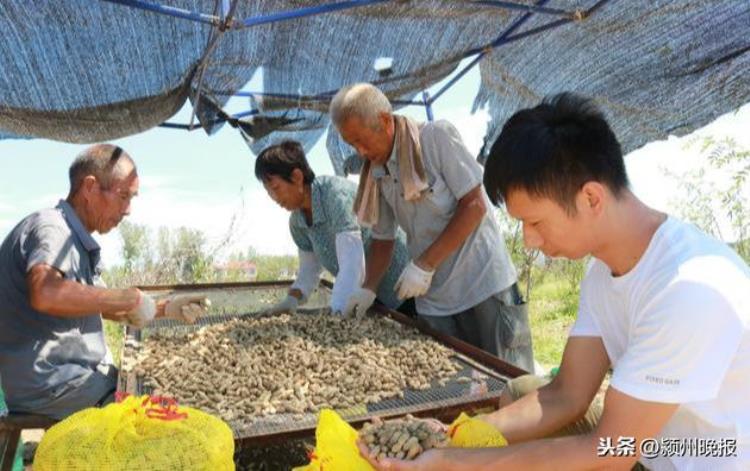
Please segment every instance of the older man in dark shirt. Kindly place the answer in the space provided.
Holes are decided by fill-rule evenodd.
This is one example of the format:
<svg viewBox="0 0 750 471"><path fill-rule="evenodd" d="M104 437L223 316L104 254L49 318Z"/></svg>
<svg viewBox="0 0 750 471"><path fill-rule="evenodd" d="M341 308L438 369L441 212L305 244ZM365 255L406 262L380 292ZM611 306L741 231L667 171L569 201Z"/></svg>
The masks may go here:
<svg viewBox="0 0 750 471"><path fill-rule="evenodd" d="M0 247L0 372L8 406L11 411L28 412L62 418L84 408L110 402L116 386L117 373L103 335L102 318L143 327L155 317L163 316L192 321L203 311L206 303L199 297L174 297L157 303L149 296L136 288L108 290L101 279L100 247L91 234L95 231L103 234L116 227L129 212L131 199L138 194L138 173L131 157L116 145L100 144L87 149L77 157L70 168L70 193L56 207L35 212L22 220L6 238Z"/></svg>

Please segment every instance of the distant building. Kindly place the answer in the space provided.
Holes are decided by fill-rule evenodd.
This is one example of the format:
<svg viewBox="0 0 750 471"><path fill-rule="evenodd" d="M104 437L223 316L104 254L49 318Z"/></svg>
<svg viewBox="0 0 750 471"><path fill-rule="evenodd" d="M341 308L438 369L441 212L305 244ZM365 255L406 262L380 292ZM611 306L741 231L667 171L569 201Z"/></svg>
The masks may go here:
<svg viewBox="0 0 750 471"><path fill-rule="evenodd" d="M255 263L251 261L228 261L223 264L215 266L215 269L224 277L228 277L239 276L242 280L249 281L255 281L257 278L257 267Z"/></svg>

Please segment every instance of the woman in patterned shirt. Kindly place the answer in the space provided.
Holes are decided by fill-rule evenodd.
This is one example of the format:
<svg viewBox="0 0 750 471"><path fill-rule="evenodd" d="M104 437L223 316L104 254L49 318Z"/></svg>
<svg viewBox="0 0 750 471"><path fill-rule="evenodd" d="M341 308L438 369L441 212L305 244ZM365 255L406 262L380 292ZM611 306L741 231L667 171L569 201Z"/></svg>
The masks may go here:
<svg viewBox="0 0 750 471"><path fill-rule="evenodd" d="M289 223L290 232L299 252L299 268L297 278L288 291L287 297L267 311L271 313L295 312L298 306L305 302L318 283L321 272L324 268L336 278L331 299L331 312L349 315L353 314L347 305L350 296L355 289L359 288L364 279L366 250L371 240L370 230L360 226L352 209L356 191L356 184L344 178L335 176L316 176L308 164L302 147L297 141L285 141L280 144L268 147L261 152L255 163L255 175L263 184L270 197L282 207L291 212ZM380 282L376 295L378 300L386 306L413 315L414 309L413 299L402 301L397 298L394 288L399 276L409 259L404 234L398 233L391 264Z"/></svg>

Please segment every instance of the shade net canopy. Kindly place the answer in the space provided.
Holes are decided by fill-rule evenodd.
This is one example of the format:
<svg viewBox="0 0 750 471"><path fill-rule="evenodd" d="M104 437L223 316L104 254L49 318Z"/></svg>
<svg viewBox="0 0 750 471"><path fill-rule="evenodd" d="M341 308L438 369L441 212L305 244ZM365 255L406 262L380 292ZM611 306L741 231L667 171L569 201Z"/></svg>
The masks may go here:
<svg viewBox="0 0 750 471"><path fill-rule="evenodd" d="M298 139L308 149L330 128L327 144L335 172L343 175L352 164L345 161L351 149L341 143L326 114L331 95L342 86L359 81L375 82L398 106L424 100L421 92L459 71L462 59L476 57L481 79L477 96L467 98L466 107L486 107L491 118L486 139L493 141L506 119L519 108L536 105L545 95L571 90L593 97L604 110L627 152L655 139L687 133L750 101L750 2L731 0L664 1L642 0L454 1L351 1L259 0L250 2L229 0L96 0L36 1L8 0L0 3L0 137L38 137L77 143L104 141L142 132L169 120L189 99L194 107L195 125L211 134L227 123L240 130L254 153L282 139ZM224 110L229 99L239 93L246 95L248 112L231 115ZM240 92L257 71L262 70L262 90L252 93ZM391 58L390 68L378 71L373 66L378 58Z"/></svg>

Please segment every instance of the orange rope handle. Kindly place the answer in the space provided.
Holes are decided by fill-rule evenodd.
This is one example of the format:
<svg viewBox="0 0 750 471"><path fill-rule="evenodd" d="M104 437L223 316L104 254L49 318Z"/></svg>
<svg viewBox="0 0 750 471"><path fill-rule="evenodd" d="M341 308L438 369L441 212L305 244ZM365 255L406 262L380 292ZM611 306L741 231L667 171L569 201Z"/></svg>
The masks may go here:
<svg viewBox="0 0 750 471"><path fill-rule="evenodd" d="M466 422L462 422L449 429L449 436L452 440L454 437L455 433L456 433L458 428Z"/></svg>
<svg viewBox="0 0 750 471"><path fill-rule="evenodd" d="M118 403L123 402L126 398L130 396L130 393L118 391L116 391L115 394L115 402Z"/></svg>
<svg viewBox="0 0 750 471"><path fill-rule="evenodd" d="M173 398L161 396L147 396L141 404L146 409L145 413L147 417L167 421L187 419L188 415L186 412L178 412L178 402Z"/></svg>
<svg viewBox="0 0 750 471"><path fill-rule="evenodd" d="M182 420L188 417L187 412L178 412L178 402L173 398L162 396L148 396L141 402L141 407L146 408L145 413L147 417L168 421L175 420ZM121 403L127 398L131 396L129 393L117 391L115 394L115 399L117 403Z"/></svg>

